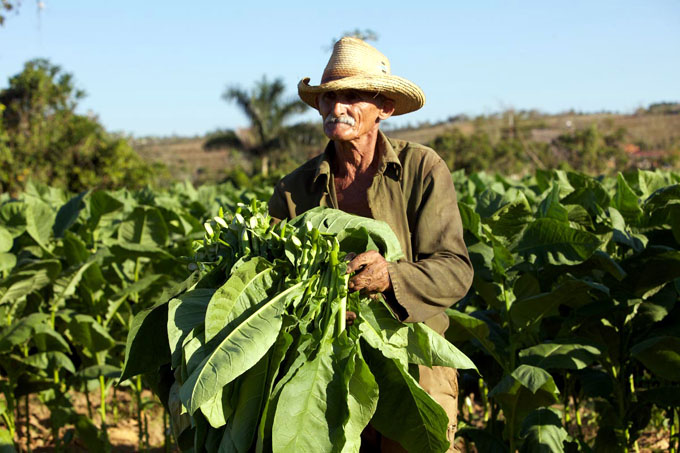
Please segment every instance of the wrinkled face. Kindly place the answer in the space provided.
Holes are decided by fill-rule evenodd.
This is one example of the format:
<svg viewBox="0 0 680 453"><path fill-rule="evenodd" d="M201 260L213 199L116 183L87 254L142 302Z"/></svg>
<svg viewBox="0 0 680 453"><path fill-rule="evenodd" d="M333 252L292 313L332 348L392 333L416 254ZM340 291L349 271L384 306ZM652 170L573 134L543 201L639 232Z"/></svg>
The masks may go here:
<svg viewBox="0 0 680 453"><path fill-rule="evenodd" d="M375 94L356 90L343 90L323 93L318 96L317 101L319 111L323 119L323 126L324 132L331 140L348 141L356 139L379 127L379 121L388 118L394 110L393 102Z"/></svg>

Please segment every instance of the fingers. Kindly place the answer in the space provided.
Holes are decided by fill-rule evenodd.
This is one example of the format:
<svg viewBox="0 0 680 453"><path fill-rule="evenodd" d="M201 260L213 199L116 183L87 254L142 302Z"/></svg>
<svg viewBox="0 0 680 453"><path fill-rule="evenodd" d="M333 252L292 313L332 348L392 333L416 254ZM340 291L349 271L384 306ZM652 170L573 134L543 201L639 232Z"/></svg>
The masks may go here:
<svg viewBox="0 0 680 453"><path fill-rule="evenodd" d="M353 325L353 324L357 317L356 313L352 311L346 311L346 325L349 326Z"/></svg>
<svg viewBox="0 0 680 453"><path fill-rule="evenodd" d="M384 262L384 258L376 251L372 250L367 252L362 253L353 257L347 267L347 273L353 273L360 269L360 268L383 259Z"/></svg>
<svg viewBox="0 0 680 453"><path fill-rule="evenodd" d="M391 287L391 283L388 270L388 263L377 251L370 251L357 255L348 265L348 274L357 271L359 272L350 278L348 285L349 289L353 291L360 291L365 294L380 293L386 291Z"/></svg>

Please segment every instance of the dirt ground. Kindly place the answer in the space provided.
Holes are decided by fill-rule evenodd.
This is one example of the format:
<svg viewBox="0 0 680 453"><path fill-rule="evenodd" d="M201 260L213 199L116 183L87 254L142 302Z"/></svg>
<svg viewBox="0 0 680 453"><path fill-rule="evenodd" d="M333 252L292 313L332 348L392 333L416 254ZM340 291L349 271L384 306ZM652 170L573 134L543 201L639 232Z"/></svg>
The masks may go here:
<svg viewBox="0 0 680 453"><path fill-rule="evenodd" d="M136 404L129 391L117 391L115 396L110 392L107 405L108 436L114 453L122 453L144 451L155 453L165 452L172 453L179 452L168 429L167 436L167 447L163 420L164 410L151 393L146 390L141 397L146 401L145 419L148 424L148 449L145 438L140 447L139 432L139 424L137 420ZM30 416L31 438L30 445L26 445L27 437L25 433L23 413L17 423L17 443L20 452L55 452L55 442L50 427L50 410L35 397L30 402ZM650 453L665 452L669 450L669 432L665 429L657 429L651 426L642 433L637 443L639 453ZM467 405L461 412L461 418L476 426L483 426L482 415L483 411L481 405L474 403L470 412ZM582 429L587 440L594 438L597 430L597 422L591 414L582 412ZM74 393L70 396L77 413L88 415L87 399L83 393ZM89 396L94 424L100 427L99 406L99 392L92 392ZM75 438L61 450L68 452L84 452L89 451L82 442ZM477 449L460 438L455 443L460 453L478 453ZM60 430L62 440L69 427ZM572 436L577 432L570 432Z"/></svg>
<svg viewBox="0 0 680 453"><path fill-rule="evenodd" d="M148 449L146 448L147 442L145 437L140 447L140 427L137 420L136 403L129 391L116 391L115 398L111 391L107 401L107 430L112 452L118 453L143 451L152 452L178 452L168 428L167 449L165 443L163 414L164 410L156 398L148 391L143 392L141 400L146 401L144 414L145 424L148 424ZM19 452L55 452L55 440L50 425L50 410L35 397L30 400L30 445L27 445L24 416L23 410L20 418L17 422L17 433L16 440ZM88 403L84 394L75 392L70 395L75 411L80 414L88 415ZM88 396L91 403L92 419L97 427L101 427L101 418L98 413L100 397L98 392L93 392ZM75 436L62 450L68 452L85 452L89 449ZM70 427L60 429L60 435L64 440Z"/></svg>

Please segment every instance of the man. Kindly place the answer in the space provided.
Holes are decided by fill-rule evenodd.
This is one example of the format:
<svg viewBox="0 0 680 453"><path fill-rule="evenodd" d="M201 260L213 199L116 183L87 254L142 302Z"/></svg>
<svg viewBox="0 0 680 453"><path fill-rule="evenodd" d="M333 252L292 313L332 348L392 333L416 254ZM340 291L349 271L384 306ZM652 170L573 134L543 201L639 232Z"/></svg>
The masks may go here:
<svg viewBox="0 0 680 453"><path fill-rule="evenodd" d="M473 272L464 242L461 221L451 176L444 162L432 149L416 144L387 138L379 129L380 123L393 115L403 114L419 109L424 103L424 95L420 88L408 80L391 75L389 60L376 49L359 39L345 37L336 43L319 85L311 86L307 77L298 84L298 92L302 100L319 111L323 119L324 132L330 140L324 152L298 168L279 182L269 203L270 214L277 219L292 218L316 206L323 205L384 221L390 226L398 238L406 259L390 264L377 252L366 252L355 257L348 265L348 273L357 272L349 281L349 289L370 295L382 293L395 314L403 322L424 322L442 335L448 326L448 317L443 311L465 295L471 283ZM452 451L457 418L457 379L455 370L444 367L429 368L420 366L420 384L448 413L450 424L448 433ZM369 427L362 437L362 451L404 451L396 442L383 438Z"/></svg>

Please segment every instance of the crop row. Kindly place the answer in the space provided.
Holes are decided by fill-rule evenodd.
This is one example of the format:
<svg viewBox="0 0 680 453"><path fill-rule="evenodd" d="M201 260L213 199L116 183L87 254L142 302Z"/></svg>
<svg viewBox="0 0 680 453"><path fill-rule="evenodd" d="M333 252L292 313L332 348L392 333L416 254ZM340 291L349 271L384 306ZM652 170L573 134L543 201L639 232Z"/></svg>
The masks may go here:
<svg viewBox="0 0 680 453"><path fill-rule="evenodd" d="M459 435L482 451L546 451L624 451L635 446L638 435L659 412L667 419L671 447L678 444L680 373L680 178L679 174L643 171L602 179L571 172L540 172L519 182L498 176L453 174L475 277L470 293L448 312L451 324L446 337L470 357L480 372L461 372L461 404L473 396L485 411L483 427L469 416L463 417ZM271 188L246 191L226 185L194 187L183 183L165 191L89 191L73 196L46 186L30 184L19 199L0 198L0 415L0 445L11 445L21 436L31 436L21 424L29 412L29 395L38 395L51 412L52 441L57 449L65 448L74 436L94 451L108 447L106 394L115 390L125 358L125 342L137 313L167 300L193 272L191 257L205 234L204 224L220 211L233 212L238 202L269 198ZM73 409L72 394L100 390L99 423ZM151 379L134 378L124 383L136 395L139 420L143 409L142 389L159 385ZM592 440L579 419L584 408L596 415L598 428ZM168 338L149 337L149 349Z"/></svg>

